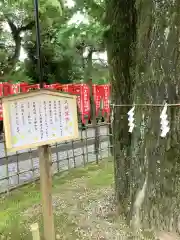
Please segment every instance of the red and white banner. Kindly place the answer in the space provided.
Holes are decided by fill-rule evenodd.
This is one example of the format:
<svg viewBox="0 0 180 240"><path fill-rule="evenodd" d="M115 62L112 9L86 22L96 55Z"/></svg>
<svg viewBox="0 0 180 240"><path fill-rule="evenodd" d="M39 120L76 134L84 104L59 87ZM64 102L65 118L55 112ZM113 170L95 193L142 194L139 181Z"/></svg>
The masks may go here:
<svg viewBox="0 0 180 240"><path fill-rule="evenodd" d="M81 119L84 124L86 123L86 118L87 116L89 120L90 118L90 90L87 84L63 84L55 83L57 84L52 84L50 85L44 84L44 88L53 89L60 91L66 92L77 95L77 103L78 109L81 115ZM93 89L93 94L96 107L96 118L99 114L101 102L102 100L103 105L102 110L102 114L107 116L109 119L110 111L110 85L94 85L96 84L92 85ZM18 94L19 92L23 92L25 93L31 91L29 90L39 89L40 85L38 84L28 85L28 83L22 83L14 84L7 82L5 83L0 83L0 97L6 96L14 94ZM0 120L3 120L2 113L2 106L0 102Z"/></svg>
<svg viewBox="0 0 180 240"><path fill-rule="evenodd" d="M95 103L96 109L96 117L99 115L100 105L102 97L101 92L101 90L98 85L93 85L93 95Z"/></svg>
<svg viewBox="0 0 180 240"><path fill-rule="evenodd" d="M110 113L110 85L101 85L99 86L100 88L103 104L102 113L103 117L106 113L108 119L109 119Z"/></svg>
<svg viewBox="0 0 180 240"><path fill-rule="evenodd" d="M35 89L40 89L40 84L34 84L32 85L20 85L21 91L25 93Z"/></svg>
<svg viewBox="0 0 180 240"><path fill-rule="evenodd" d="M74 94L78 95L77 96L77 100L78 108L81 114L81 119L83 124L84 123L85 125L86 119L85 121L85 116L88 116L88 120L90 117L90 92L88 86L85 84L74 84Z"/></svg>
<svg viewBox="0 0 180 240"><path fill-rule="evenodd" d="M58 83L54 83L56 84L49 84L51 85L44 84L44 88L47 89L55 89L59 87L61 85Z"/></svg>

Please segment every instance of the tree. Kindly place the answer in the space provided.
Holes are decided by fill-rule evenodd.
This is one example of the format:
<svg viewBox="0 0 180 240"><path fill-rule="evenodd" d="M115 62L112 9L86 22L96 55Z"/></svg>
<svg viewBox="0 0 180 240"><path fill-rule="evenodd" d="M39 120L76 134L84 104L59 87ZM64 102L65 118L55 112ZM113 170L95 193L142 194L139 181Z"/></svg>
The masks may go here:
<svg viewBox="0 0 180 240"><path fill-rule="evenodd" d="M66 42L66 44L69 43L69 47L71 48L71 52L75 52L73 54L77 59L81 59L81 65L83 72L84 70L84 74L83 78L86 83L88 79L92 78L92 74L94 69L93 57L93 53L101 52L105 50L104 42L103 39L104 27L96 21L89 19L89 23L88 24L82 23L78 24L74 23L69 26L65 25L64 29L59 29L58 40L59 38L59 43Z"/></svg>
<svg viewBox="0 0 180 240"><path fill-rule="evenodd" d="M1 67L0 72L3 77L8 74L15 69L16 65L19 60L21 46L23 41L23 37L22 36L24 33L33 29L35 25L34 16L34 9L33 2L25 0L11 1L10 2L6 0L1 0L0 4L1 8L0 12L1 34L1 49L2 53L1 56L3 59L0 66ZM45 21L50 23L53 15L54 18L58 16L62 10L60 4L58 0L49 1L41 0L40 3L40 14L41 20ZM10 30L10 35L7 29L8 26Z"/></svg>
<svg viewBox="0 0 180 240"><path fill-rule="evenodd" d="M59 82L62 83L69 83L79 79L81 79L82 73L80 66L80 60L78 60L78 56L74 55L72 51L70 51L70 47L67 41L66 42L58 43L56 36L54 32L55 28L47 30L47 27L42 33L42 38L41 36L42 44L41 50L42 58L43 72L43 76L44 82L49 83ZM33 39L33 34L26 39L26 43L24 45L25 49L28 54L28 59L25 60L25 66L26 74L32 78L36 82L38 81L37 64L36 42ZM59 31L60 26L58 26Z"/></svg>
<svg viewBox="0 0 180 240"><path fill-rule="evenodd" d="M89 17L95 21L100 24L104 18L105 10L105 1L103 0L76 0L75 3L74 9L83 13L87 13Z"/></svg>
<svg viewBox="0 0 180 240"><path fill-rule="evenodd" d="M105 35L107 44L108 58L112 75L113 101L116 106L114 110L114 136L115 152L114 150L115 171L116 198L120 208L124 213L128 214L129 219L136 230L141 226L150 228L152 227L178 230L179 218L179 158L179 110L176 106L169 109L169 116L171 130L165 140L160 137L160 128L159 119L161 108L157 107L136 107L135 115L136 123L136 127L133 134L128 133L127 111L132 107L132 102L141 103L150 103L163 104L165 99L168 103L178 103L179 99L179 15L178 0L172 2L168 1L159 2L146 0L144 1L126 1L106 0L106 15L105 22L109 27ZM126 106L119 107L122 103Z"/></svg>
<svg viewBox="0 0 180 240"><path fill-rule="evenodd" d="M114 105L125 104L132 104L132 95L134 79L130 72L133 67L133 46L135 39L136 23L133 22L135 17L134 10L133 1L128 3L125 1L118 1L113 0L106 3L106 24L110 27L105 34L109 64L111 68L112 86L112 97ZM131 141L131 137L128 133L128 123L126 115L129 109L128 107L116 107L114 117L114 132L115 166L115 178L116 192L117 202L121 202L121 207L126 208L127 199L129 196L129 176L130 158L129 160Z"/></svg>
<svg viewBox="0 0 180 240"><path fill-rule="evenodd" d="M96 70L92 57L94 52L104 50L104 45L102 35L104 30L100 22L100 18L96 11L98 5L101 12L103 9L102 4L93 5L88 2L77 1L73 9L63 6L62 2L57 0L49 1L42 0L39 2L40 10L40 18L42 45L42 49L44 72L44 81L49 82L59 81L63 83L88 79L94 76L102 76L100 72ZM37 71L36 67L37 63L36 48L34 13L34 8L33 3L26 0L11 1L1 0L1 10L0 14L1 20L1 40L0 45L1 51L0 55L1 61L1 81L5 81L12 76L13 79L20 78L33 82L37 82ZM77 11L80 11L87 15L90 21L90 24L74 24L69 25L69 21ZM23 68L18 67L21 46L25 49L28 55ZM61 6L63 9L63 15L61 15ZM88 54L84 57L85 50Z"/></svg>
<svg viewBox="0 0 180 240"><path fill-rule="evenodd" d="M73 14L72 10L67 8L63 8L63 16L52 17L50 23L48 19L41 21L41 43L42 41L41 48L42 56L43 74L44 82L51 83L55 82L68 83L72 82L74 80L81 79L81 70L79 67L79 62L77 56L73 55L71 46L70 46L68 41L64 38L62 42L58 41L58 33L59 31L63 32L66 27L68 22L71 18ZM36 41L36 34L34 30L27 34L26 34L25 38L24 47L28 55L28 57L25 62L25 67L27 75L33 78L33 82L37 82L38 78L37 68Z"/></svg>

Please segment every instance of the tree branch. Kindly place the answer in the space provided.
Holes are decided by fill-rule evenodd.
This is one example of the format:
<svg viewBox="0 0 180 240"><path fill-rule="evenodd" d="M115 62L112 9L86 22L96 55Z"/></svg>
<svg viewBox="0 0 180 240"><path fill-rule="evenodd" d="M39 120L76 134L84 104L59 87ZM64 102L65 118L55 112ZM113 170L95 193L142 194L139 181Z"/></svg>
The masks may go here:
<svg viewBox="0 0 180 240"><path fill-rule="evenodd" d="M19 30L20 32L30 30L35 26L35 21L32 21L30 22L26 25L19 28Z"/></svg>
<svg viewBox="0 0 180 240"><path fill-rule="evenodd" d="M13 38L14 39L19 33L19 31L15 24L14 25L13 21L10 20L8 16L5 15L5 17L11 30L11 31Z"/></svg>
<svg viewBox="0 0 180 240"><path fill-rule="evenodd" d="M5 16L5 17L11 30L11 32L13 39L15 43L15 47L14 54L10 57L9 57L7 66L4 70L4 71L2 72L7 73L13 69L16 64L18 60L20 55L21 43L22 40L20 34L24 31L30 30L34 27L35 23L35 21L32 21L25 25L18 28L10 18L6 15Z"/></svg>

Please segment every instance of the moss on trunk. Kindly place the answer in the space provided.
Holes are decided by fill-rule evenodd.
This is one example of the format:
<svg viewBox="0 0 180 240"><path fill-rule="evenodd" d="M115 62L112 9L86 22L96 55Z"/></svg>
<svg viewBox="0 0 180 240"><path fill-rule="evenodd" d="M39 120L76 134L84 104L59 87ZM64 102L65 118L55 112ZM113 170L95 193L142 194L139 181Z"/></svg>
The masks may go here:
<svg viewBox="0 0 180 240"><path fill-rule="evenodd" d="M112 0L110 1L106 1L106 24L110 26L109 30L105 33L105 38L107 46L108 56L108 61L109 61L112 79L112 101L115 105L122 104L127 104L132 102L132 93L134 85L134 79L133 75L134 69L134 44L136 36L136 28L135 24L136 20L135 3L134 1ZM126 203L125 199L129 196L129 166L130 162L129 159L131 140L131 136L128 132L127 112L129 108L116 107L115 110L113 126L114 140L114 147L115 169L115 178L116 194L117 202L123 202L125 207Z"/></svg>
<svg viewBox="0 0 180 240"><path fill-rule="evenodd" d="M112 85L113 89L113 100L116 105L122 104L141 103L158 103L162 104L165 100L169 103L178 103L180 99L180 85L179 52L180 10L179 6L180 0L170 1L153 1L149 0L139 1L126 1L106 0L106 9L107 13L106 20L110 28L106 35L106 39L110 69L113 75ZM179 131L180 125L180 112L179 107L170 107L168 111L171 128L170 132L164 140L160 136L160 111L163 109L159 107L137 107L135 113L136 127L132 135L129 135L127 117L128 107L117 107L115 108L114 123L114 144L115 178L116 194L118 202L125 207L125 213L129 212L129 219L136 230L141 226L150 227L155 226L159 228L178 229L179 217L179 173L180 154L179 145L180 135Z"/></svg>

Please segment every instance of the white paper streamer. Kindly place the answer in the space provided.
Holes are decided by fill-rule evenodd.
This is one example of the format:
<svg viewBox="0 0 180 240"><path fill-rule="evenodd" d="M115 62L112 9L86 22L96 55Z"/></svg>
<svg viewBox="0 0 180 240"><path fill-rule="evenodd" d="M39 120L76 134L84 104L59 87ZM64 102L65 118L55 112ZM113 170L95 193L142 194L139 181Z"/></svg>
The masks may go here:
<svg viewBox="0 0 180 240"><path fill-rule="evenodd" d="M160 126L161 131L161 135L160 136L164 138L164 136L165 138L170 129L169 125L169 121L167 119L168 115L167 117L167 103L165 104L160 116L161 121L160 122L161 128Z"/></svg>
<svg viewBox="0 0 180 240"><path fill-rule="evenodd" d="M134 114L135 106L131 109L130 110L127 114L128 114L128 118L129 124L128 122L129 129L128 133L129 131L131 134L135 126L134 121Z"/></svg>

